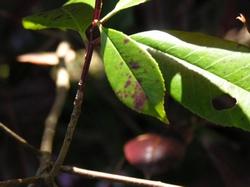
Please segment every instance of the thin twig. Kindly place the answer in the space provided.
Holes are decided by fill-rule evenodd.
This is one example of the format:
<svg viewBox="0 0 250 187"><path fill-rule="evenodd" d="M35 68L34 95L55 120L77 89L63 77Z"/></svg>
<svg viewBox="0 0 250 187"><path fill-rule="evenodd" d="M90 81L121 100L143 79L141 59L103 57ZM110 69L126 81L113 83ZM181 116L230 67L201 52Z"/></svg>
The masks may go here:
<svg viewBox="0 0 250 187"><path fill-rule="evenodd" d="M5 133L7 135L13 139L18 143L20 144L31 151L32 152L38 156L40 155L40 151L30 144L23 138L10 129L6 126L0 122L0 129L2 129Z"/></svg>
<svg viewBox="0 0 250 187"><path fill-rule="evenodd" d="M64 103L67 93L67 91L68 89L64 87L58 87L56 91L57 92L54 104L53 105L50 114L47 118L45 122L45 128L44 133L42 139L42 143L40 147L40 150L44 152L51 153L52 153L53 146L53 142L56 129L58 119L61 113Z"/></svg>
<svg viewBox="0 0 250 187"><path fill-rule="evenodd" d="M47 176L50 171L52 163L51 158L53 147L54 137L59 118L61 114L70 85L70 81L69 74L66 68L65 63L65 57L70 49L70 48L69 44L65 42L61 42L58 47L56 53L59 60L58 68L57 66L56 69L56 95L55 100L49 114L48 115L45 121L45 126L41 142L40 150L42 154L40 158L40 164L38 170L37 168L36 176ZM34 185L32 184L28 187L33 187Z"/></svg>
<svg viewBox="0 0 250 187"><path fill-rule="evenodd" d="M0 186L3 187L15 187L22 184L22 185L26 184L30 184L35 183L42 182L43 179L40 177L27 177L29 178L17 179L13 179L4 181L0 181Z"/></svg>
<svg viewBox="0 0 250 187"><path fill-rule="evenodd" d="M100 17L101 6L102 4L102 0L96 0L95 5L95 7L93 15L93 21L90 30L89 40L87 48L87 52L85 56L85 60L81 76L81 78L78 84L78 88L74 103L74 107L71 116L70 121L68 125L65 137L57 159L51 171L49 176L51 179L55 177L59 171L61 166L63 163L68 152L68 150L72 140L75 128L77 124L79 117L81 113L82 101L83 103L84 90L86 83L87 76L89 69L94 48L94 37L93 32L97 25L96 24Z"/></svg>
<svg viewBox="0 0 250 187"><path fill-rule="evenodd" d="M76 175L76 174L80 176L92 179L96 179L109 181L112 182L119 183L136 186L147 187L182 187L180 186L174 185L165 183L158 181L149 180L131 177L113 174L102 172L95 171L83 169L75 167L67 166L62 166L61 169L63 172L67 172Z"/></svg>
<svg viewBox="0 0 250 187"><path fill-rule="evenodd" d="M65 102L66 95L69 88L70 81L69 79L69 75L65 66L65 61L64 59L66 55L69 50L69 46L67 43L63 42L58 46L57 53L57 55L60 60L59 63L59 67L56 72L56 97L54 103L48 116L46 119L45 123L45 127L41 143L40 150L43 152L52 153L54 137L58 120L58 119L61 114L62 109Z"/></svg>

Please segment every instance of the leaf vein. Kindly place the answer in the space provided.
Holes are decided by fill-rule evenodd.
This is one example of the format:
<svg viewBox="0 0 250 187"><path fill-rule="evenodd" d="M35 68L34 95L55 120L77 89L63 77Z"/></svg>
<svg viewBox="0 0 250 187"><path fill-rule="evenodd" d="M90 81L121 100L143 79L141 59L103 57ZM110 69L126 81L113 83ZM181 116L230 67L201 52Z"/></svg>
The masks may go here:
<svg viewBox="0 0 250 187"><path fill-rule="evenodd" d="M75 18L70 11L69 11L64 7L62 7L62 11L64 12L71 17L74 23L80 32L81 30L81 33L85 32L81 29L81 26L80 26Z"/></svg>
<svg viewBox="0 0 250 187"><path fill-rule="evenodd" d="M224 61L226 59L235 55L236 54L231 54L224 56L220 58L212 63L205 67L203 68L206 70L207 70L214 66L220 62Z"/></svg>

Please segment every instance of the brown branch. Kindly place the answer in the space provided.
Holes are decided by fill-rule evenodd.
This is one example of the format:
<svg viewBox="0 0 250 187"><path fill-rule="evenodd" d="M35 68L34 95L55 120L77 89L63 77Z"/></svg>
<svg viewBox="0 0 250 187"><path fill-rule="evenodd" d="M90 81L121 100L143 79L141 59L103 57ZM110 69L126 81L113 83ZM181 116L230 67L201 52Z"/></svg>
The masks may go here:
<svg viewBox="0 0 250 187"><path fill-rule="evenodd" d="M23 138L10 129L6 126L0 122L0 129L2 129L6 135L7 135L17 142L18 143L28 149L32 152L38 156L42 153L40 151L30 144Z"/></svg>
<svg viewBox="0 0 250 187"><path fill-rule="evenodd" d="M85 60L81 76L81 78L78 84L78 88L74 103L74 106L68 126L64 140L57 159L50 173L49 177L52 179L56 176L59 171L61 166L63 163L68 152L68 150L72 140L75 128L77 124L79 117L81 113L82 101L83 103L84 90L91 60L93 52L94 46L94 41L95 39L93 33L97 26L97 22L99 19L101 9L102 1L103 0L96 0L95 5L95 7L93 15L93 21L91 26L90 27L89 40L87 48L87 52L85 56Z"/></svg>
<svg viewBox="0 0 250 187"><path fill-rule="evenodd" d="M84 90L85 85L85 81L82 80L78 83L79 87L75 98L74 105L74 106L68 126L64 140L57 159L52 169L50 174L52 178L53 177L56 176L65 158L69 148L74 132L77 122L81 112L81 108L83 100ZM84 66L85 70L86 68L88 69L87 65L87 61L89 61L91 60L91 56L87 55L93 51L93 47L91 48L89 48L85 59L86 59Z"/></svg>
<svg viewBox="0 0 250 187"><path fill-rule="evenodd" d="M42 182L43 179L40 177L27 177L29 178L19 179L12 179L4 181L0 181L0 186L3 187L13 187L23 184L21 185L28 184L32 184L40 182Z"/></svg>
<svg viewBox="0 0 250 187"><path fill-rule="evenodd" d="M137 178L119 175L101 172L83 169L75 167L67 166L62 166L61 169L64 172L70 173L76 175L92 179L97 179L102 180L129 185L145 187L182 187L180 186L164 183L159 181L155 181Z"/></svg>

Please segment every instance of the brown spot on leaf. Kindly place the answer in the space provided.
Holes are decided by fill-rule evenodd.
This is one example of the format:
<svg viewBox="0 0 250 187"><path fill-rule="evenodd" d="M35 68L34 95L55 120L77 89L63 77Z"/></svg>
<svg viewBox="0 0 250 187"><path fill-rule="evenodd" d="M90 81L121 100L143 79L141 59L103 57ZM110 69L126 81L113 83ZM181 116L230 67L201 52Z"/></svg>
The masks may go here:
<svg viewBox="0 0 250 187"><path fill-rule="evenodd" d="M132 69L136 69L140 68L140 65L136 62L131 62L131 67Z"/></svg>
<svg viewBox="0 0 250 187"><path fill-rule="evenodd" d="M121 99L129 97L129 94L124 90L118 90L120 91L116 91L116 95L119 96L117 97Z"/></svg>
<svg viewBox="0 0 250 187"><path fill-rule="evenodd" d="M140 110L144 107L145 101L146 103L147 98L145 94L142 89L142 88L138 82L135 86L135 91L132 97L134 98L134 106L136 110Z"/></svg>
<svg viewBox="0 0 250 187"><path fill-rule="evenodd" d="M123 87L127 88L130 84L131 86L131 82L130 77L125 84L126 85Z"/></svg>
<svg viewBox="0 0 250 187"><path fill-rule="evenodd" d="M235 106L237 101L236 99L227 94L222 94L224 95L221 95L217 97L215 97L212 101L213 107L217 110L222 110L229 109Z"/></svg>
<svg viewBox="0 0 250 187"><path fill-rule="evenodd" d="M129 39L125 38L124 40L124 44L125 44L129 43Z"/></svg>

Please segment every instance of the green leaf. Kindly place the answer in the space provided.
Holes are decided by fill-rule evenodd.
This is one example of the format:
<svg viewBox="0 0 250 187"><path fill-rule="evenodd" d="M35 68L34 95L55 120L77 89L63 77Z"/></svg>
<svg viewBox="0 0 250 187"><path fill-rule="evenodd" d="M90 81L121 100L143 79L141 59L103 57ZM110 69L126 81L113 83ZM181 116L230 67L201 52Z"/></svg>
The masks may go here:
<svg viewBox="0 0 250 187"><path fill-rule="evenodd" d="M165 93L164 81L159 68L155 61L147 51L142 48L133 40L129 37L122 33L115 30L103 28L101 30L101 52L103 57L105 69L108 79L115 93L120 100L129 107L135 111L150 115L155 117L166 123L168 123L164 108L164 91Z"/></svg>
<svg viewBox="0 0 250 187"><path fill-rule="evenodd" d="M52 28L56 28L64 30L70 29L79 32L80 35L84 38L85 38L85 31L89 25L90 25L92 16L93 8L93 1L87 0L72 0L68 2L63 6L59 8L34 14L34 15L26 17L23 20L23 24L24 28L29 29L36 30Z"/></svg>
<svg viewBox="0 0 250 187"><path fill-rule="evenodd" d="M170 92L171 96L186 107L195 113L213 122L226 126L232 126L248 130L250 130L250 53L233 51L211 47L204 47L185 42L169 34L158 31L151 31L133 35L132 38L146 46L144 46L158 62L164 75L167 87L167 91ZM221 101L226 97L226 105L235 99L237 104L221 109L216 108L214 102L217 100ZM230 41L229 43L234 51L237 47L237 44L232 45Z"/></svg>
<svg viewBox="0 0 250 187"><path fill-rule="evenodd" d="M250 48L240 44L236 43L232 41L225 40L214 36L212 36L197 32L191 32L172 30L168 30L167 32L172 35L186 42L194 44L208 47L212 47L230 50L233 51L250 52Z"/></svg>
<svg viewBox="0 0 250 187"><path fill-rule="evenodd" d="M124 9L128 9L127 8L135 6L139 4L144 3L150 0L119 0L115 7L113 11L116 11L117 12Z"/></svg>
<svg viewBox="0 0 250 187"><path fill-rule="evenodd" d="M102 20L102 22L105 22L106 21L120 11L126 9L140 4L148 1L150 0L119 0L114 9L105 16Z"/></svg>
<svg viewBox="0 0 250 187"><path fill-rule="evenodd" d="M67 5L78 3L82 3L87 4L94 8L95 4L95 0L68 0L64 5L64 6Z"/></svg>

